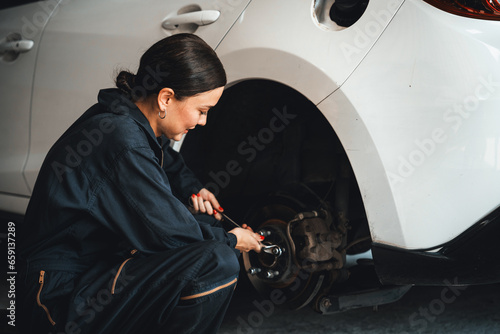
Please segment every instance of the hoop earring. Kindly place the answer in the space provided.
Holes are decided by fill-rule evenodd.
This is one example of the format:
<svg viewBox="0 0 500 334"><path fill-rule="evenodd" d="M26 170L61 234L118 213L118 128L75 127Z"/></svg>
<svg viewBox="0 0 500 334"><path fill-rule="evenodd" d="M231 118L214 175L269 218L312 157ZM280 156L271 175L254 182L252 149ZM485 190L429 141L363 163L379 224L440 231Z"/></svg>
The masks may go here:
<svg viewBox="0 0 500 334"><path fill-rule="evenodd" d="M159 118L161 119L165 119L167 113L166 110L162 110L165 112L162 118L161 113L161 109L158 114Z"/></svg>

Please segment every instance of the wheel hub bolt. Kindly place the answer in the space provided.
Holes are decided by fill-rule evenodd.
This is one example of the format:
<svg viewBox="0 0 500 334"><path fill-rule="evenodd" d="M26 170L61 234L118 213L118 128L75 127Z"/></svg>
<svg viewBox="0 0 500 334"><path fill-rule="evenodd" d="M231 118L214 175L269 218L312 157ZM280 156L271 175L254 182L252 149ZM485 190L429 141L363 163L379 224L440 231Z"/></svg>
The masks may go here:
<svg viewBox="0 0 500 334"><path fill-rule="evenodd" d="M262 231L257 232L261 235L265 237L267 237L271 235L271 231L267 230L260 230Z"/></svg>
<svg viewBox="0 0 500 334"><path fill-rule="evenodd" d="M268 272L267 270L266 277L266 278L270 279L275 277L276 276L280 275L279 274L279 271L275 271L269 270Z"/></svg>
<svg viewBox="0 0 500 334"><path fill-rule="evenodd" d="M261 268L255 268L253 267L249 269L248 272L251 275L256 275L256 274L261 272L262 271Z"/></svg>

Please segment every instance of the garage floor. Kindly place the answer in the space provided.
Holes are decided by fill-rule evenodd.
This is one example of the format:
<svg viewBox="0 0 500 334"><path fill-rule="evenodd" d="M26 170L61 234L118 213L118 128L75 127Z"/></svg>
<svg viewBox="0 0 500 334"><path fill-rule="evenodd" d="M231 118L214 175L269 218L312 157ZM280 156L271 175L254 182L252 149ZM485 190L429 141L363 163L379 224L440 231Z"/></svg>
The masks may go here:
<svg viewBox="0 0 500 334"><path fill-rule="evenodd" d="M243 283L237 289L229 308L219 334L315 334L332 333L341 334L354 333L389 334L422 333L446 333L495 334L500 333L500 284L468 287L455 291L455 296L448 291L443 294L443 287L413 287L402 299L395 303L379 306L377 311L372 308L357 309L342 313L330 315L320 315L308 308L297 311L291 311L276 307L272 309L268 307L262 312L254 305L262 302L261 298L255 293L251 287ZM0 333L17 333L14 329L1 322ZM1 312L3 319L6 315Z"/></svg>
<svg viewBox="0 0 500 334"><path fill-rule="evenodd" d="M265 307L259 309L257 305L263 301L249 286L239 286L236 292L219 333L224 334L250 334L254 333L263 334L269 333L280 334L363 333L392 333L396 334L413 333L472 333L476 334L485 333L491 334L500 333L500 284L492 285L462 287L454 291L449 290L445 287L413 287L402 299L395 303L379 306L377 310L370 308L364 308L331 315L321 315L308 308L297 311L284 310L264 303Z"/></svg>

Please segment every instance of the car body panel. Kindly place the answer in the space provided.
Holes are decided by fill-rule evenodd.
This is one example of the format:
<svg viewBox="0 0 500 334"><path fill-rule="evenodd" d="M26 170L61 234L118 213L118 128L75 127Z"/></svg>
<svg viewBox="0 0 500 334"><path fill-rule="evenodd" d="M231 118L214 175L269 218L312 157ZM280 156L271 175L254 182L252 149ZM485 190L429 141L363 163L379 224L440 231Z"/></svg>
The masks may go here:
<svg viewBox="0 0 500 334"><path fill-rule="evenodd" d="M335 31L326 28L315 19L314 1L288 1L285 6L279 1L253 0L217 49L218 54L223 62L228 74L229 84L250 78L264 78L280 82L294 88L316 104L337 89L348 77L365 56L391 20L402 0L392 0L387 2L377 1L370 2L365 14L354 27ZM271 30L268 23L276 23Z"/></svg>
<svg viewBox="0 0 500 334"><path fill-rule="evenodd" d="M30 191L22 175L22 171L28 155L30 132L30 112L32 92L33 75L39 47L43 30L54 10L55 6L43 6L38 3L34 3L3 10L0 15L0 40L4 41L9 36L17 33L19 38L35 42L31 50L25 53L21 53L11 60L5 55L0 56L0 83L0 100L3 106L2 111L2 117L4 121L0 122L0 164L0 193L5 196L11 195L20 196L30 196ZM12 208L11 200L7 208Z"/></svg>
<svg viewBox="0 0 500 334"><path fill-rule="evenodd" d="M343 127L334 127L344 144L347 154L354 159L355 154L360 161L352 161L353 168L360 183L374 241L408 249L436 247L454 238L500 205L500 114L498 110L500 99L500 68L497 63L500 52L500 40L495 37L500 26L500 22L473 20L444 13L421 1L407 0L373 49L342 87L342 94L330 96L329 105L338 105L340 110L347 106L342 102L346 97L365 125L382 165L378 167L353 151L348 143L352 134ZM382 213L392 200L398 219ZM321 108L327 114L333 111L325 106ZM384 80L384 85L373 85L380 80ZM376 179L376 185L372 182L366 182L370 178Z"/></svg>

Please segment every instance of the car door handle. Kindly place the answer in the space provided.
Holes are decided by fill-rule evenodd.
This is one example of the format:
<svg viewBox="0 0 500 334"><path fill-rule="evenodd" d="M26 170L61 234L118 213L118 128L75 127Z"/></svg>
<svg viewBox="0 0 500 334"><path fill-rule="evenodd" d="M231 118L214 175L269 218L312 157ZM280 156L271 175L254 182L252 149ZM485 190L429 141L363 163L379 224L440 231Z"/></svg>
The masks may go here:
<svg viewBox="0 0 500 334"><path fill-rule="evenodd" d="M165 18L162 23L162 27L168 30L172 30L177 29L179 25L184 24L195 24L199 26L207 25L217 21L220 16L220 12L216 10L203 10L201 11L191 12L177 15L172 17Z"/></svg>
<svg viewBox="0 0 500 334"><path fill-rule="evenodd" d="M29 51L33 48L34 44L34 42L30 40L16 40L14 41L7 41L0 43L0 54L3 54L8 52L19 53L24 53Z"/></svg>

